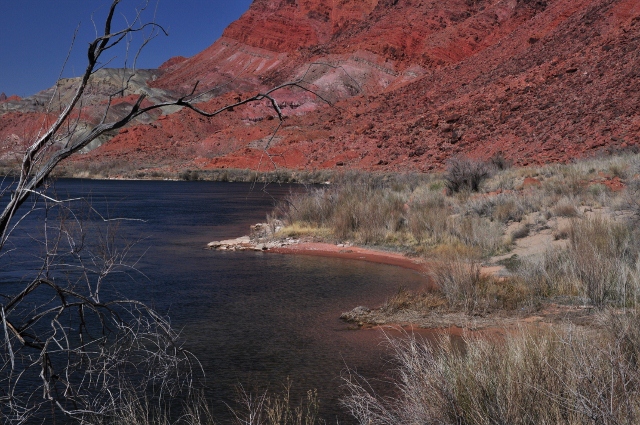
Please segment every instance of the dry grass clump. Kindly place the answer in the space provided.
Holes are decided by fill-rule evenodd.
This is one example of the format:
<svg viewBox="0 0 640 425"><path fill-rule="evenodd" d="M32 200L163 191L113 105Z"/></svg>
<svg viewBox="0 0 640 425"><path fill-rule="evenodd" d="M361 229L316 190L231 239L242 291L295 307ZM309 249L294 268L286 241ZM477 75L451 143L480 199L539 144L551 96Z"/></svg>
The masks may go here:
<svg viewBox="0 0 640 425"><path fill-rule="evenodd" d="M511 233L511 238L515 240L516 239L520 239L526 237L530 234L530 230L531 226L529 223L524 223L519 226L514 230Z"/></svg>
<svg viewBox="0 0 640 425"><path fill-rule="evenodd" d="M441 190L430 190L434 182L425 183L409 177L386 181L378 176L362 173L326 187L312 189L307 193L291 195L281 210L281 215L288 226L298 223L298 227L313 227L330 229L334 239L370 245L384 244L408 247L420 252L437 245L461 243L478 248L487 256L506 249L502 224L489 217L482 217L474 212L454 215L455 206L456 200L443 194Z"/></svg>
<svg viewBox="0 0 640 425"><path fill-rule="evenodd" d="M305 398L296 406L290 396L291 384L287 383L281 394L272 394L265 392L259 395L254 395L241 390L238 397L238 403L240 407L231 410L235 418L233 423L239 425L308 425L325 424L326 422L319 417L319 404L317 391L308 390Z"/></svg>
<svg viewBox="0 0 640 425"><path fill-rule="evenodd" d="M318 227L298 222L293 222L295 223L285 226L275 233L274 232L272 239L291 238L296 238L309 237L313 239L326 240L330 240L333 236L331 229L324 227Z"/></svg>
<svg viewBox="0 0 640 425"><path fill-rule="evenodd" d="M519 276L540 296L567 295L586 297L594 306L603 306L609 304L624 306L635 305L640 294L640 252L634 241L636 237L628 224L616 222L602 217L573 219L568 230L569 246L566 250L556 249L548 250L541 255L523 259L518 270Z"/></svg>
<svg viewBox="0 0 640 425"><path fill-rule="evenodd" d="M473 215L455 216L451 218L452 222L450 234L464 244L473 247L477 247L481 249L483 253L491 255L497 254L506 250L507 246L504 236L504 229L501 223L486 218Z"/></svg>
<svg viewBox="0 0 640 425"><path fill-rule="evenodd" d="M481 313L487 313L497 309L502 310L513 310L529 304L529 289L520 279L506 278L499 279L492 275L481 273L481 263L476 259L453 255L455 256L444 257L432 265L430 275L439 292L441 292L447 301L447 306L453 310L461 310L470 314Z"/></svg>
<svg viewBox="0 0 640 425"><path fill-rule="evenodd" d="M535 296L547 298L558 295L564 295L577 296L581 294L582 285L576 278L571 270L570 262L572 257L570 253L566 250L558 248L551 248L538 255L522 258L519 259L516 270L517 276L523 280Z"/></svg>
<svg viewBox="0 0 640 425"><path fill-rule="evenodd" d="M287 224L301 223L305 226L312 226L331 229L334 238L340 240L349 240L364 244L404 243L411 240L440 239L446 225L446 218L449 213L444 203L444 196L436 193L423 194L425 185L430 182L423 177L399 176L393 178L365 173L352 173L337 178L335 183L327 187L313 189L306 193L290 195L286 205L281 207L281 212ZM415 190L419 196L412 196Z"/></svg>
<svg viewBox="0 0 640 425"><path fill-rule="evenodd" d="M391 297L381 306L380 310L384 313L389 315L408 310L419 311L423 312L441 309L447 307L447 300L439 293L435 291L415 292L409 291L404 288L400 288L397 293Z"/></svg>
<svg viewBox="0 0 640 425"><path fill-rule="evenodd" d="M480 264L476 261L458 257L452 257L434 264L430 273L434 282L447 299L449 306L461 308L463 311L472 312L479 309L478 303L481 301L481 295L483 279L487 277L481 275L480 270Z"/></svg>
<svg viewBox="0 0 640 425"><path fill-rule="evenodd" d="M469 199L464 206L466 213L470 213L503 223L514 221L519 222L528 214L537 210L538 206L535 202L535 198L531 196L523 196L519 194L511 192L509 193L502 193L490 196L485 196Z"/></svg>
<svg viewBox="0 0 640 425"><path fill-rule="evenodd" d="M552 215L559 217L578 217L579 213L575 200L573 200L567 197L563 197L553 206L552 211Z"/></svg>
<svg viewBox="0 0 640 425"><path fill-rule="evenodd" d="M495 219L500 222L505 223L509 221L521 221L525 214L531 212L531 208L523 202L522 197L512 196L499 196L491 215Z"/></svg>
<svg viewBox="0 0 640 425"><path fill-rule="evenodd" d="M552 174L543 181L542 186L546 193L547 193L559 196L580 196L586 187L586 176L580 173L575 168L566 166L564 167L559 167L556 173Z"/></svg>
<svg viewBox="0 0 640 425"><path fill-rule="evenodd" d="M407 219L408 229L418 242L428 241L432 244L436 244L443 243L447 238L449 228L449 224L447 218L451 213L451 209L444 195L440 191L422 190L413 192L413 200L408 206Z"/></svg>
<svg viewBox="0 0 640 425"><path fill-rule="evenodd" d="M582 289L594 305L601 306L608 301L623 305L636 301L639 286L637 269L639 260L637 247L632 244L632 234L628 226L602 218L598 217L591 219L576 221L571 225L569 237L572 271L582 284Z"/></svg>
<svg viewBox="0 0 640 425"><path fill-rule="evenodd" d="M234 406L229 406L232 419L222 422L215 419L208 401L203 394L192 394L186 398L179 415L173 415L167 410L161 408L149 400L126 396L115 415L95 415L87 419L86 423L101 425L214 425L218 424L247 425L318 425L327 423L319 415L319 403L317 391L309 390L304 398L297 403L291 398L291 383L287 382L280 393L270 393L266 391L257 394L248 392L242 388L238 388L238 395Z"/></svg>
<svg viewBox="0 0 640 425"><path fill-rule="evenodd" d="M564 240L569 238L569 228L567 227L559 227L553 231L553 234L554 240Z"/></svg>
<svg viewBox="0 0 640 425"><path fill-rule="evenodd" d="M305 223L319 227L330 227L335 237L339 239L352 239L360 243L369 244L374 244L384 240L388 235L402 230L405 226L403 197L399 193L392 191L379 190L366 184L342 185L336 188L315 189L309 194L291 196L289 200L288 219L289 223L298 222Z"/></svg>
<svg viewBox="0 0 640 425"><path fill-rule="evenodd" d="M522 329L519 333L506 335L503 340L493 340L486 337L466 337L462 347L446 336L435 343L419 341L414 337L388 339L397 365L396 374L391 378L395 388L394 397L383 397L374 393L361 377L353 373L346 377L347 395L343 402L360 424L375 425L432 424L531 424L637 424L640 420L640 371L638 363L640 352L640 321L637 313L609 314L606 328L596 335L577 329L562 330Z"/></svg>

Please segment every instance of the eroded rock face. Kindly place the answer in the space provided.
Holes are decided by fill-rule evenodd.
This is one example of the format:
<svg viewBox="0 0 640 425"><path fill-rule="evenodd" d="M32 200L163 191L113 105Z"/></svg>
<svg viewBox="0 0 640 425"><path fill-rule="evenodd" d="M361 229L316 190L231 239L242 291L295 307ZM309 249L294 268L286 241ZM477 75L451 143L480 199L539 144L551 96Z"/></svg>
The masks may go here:
<svg viewBox="0 0 640 425"><path fill-rule="evenodd" d="M168 70L174 68L179 64L187 60L187 58L183 56L176 56L167 60L163 63L160 65L159 69L162 70Z"/></svg>
<svg viewBox="0 0 640 425"><path fill-rule="evenodd" d="M227 28L222 38L195 57L172 59L149 85L163 93L188 93L197 80L203 89L216 88L201 106L211 109L304 75L310 86L338 108L331 108L315 97L299 90L283 91L276 96L288 118L273 139L272 134L278 123L268 105L250 105L210 120L181 111L125 129L110 142L82 159L90 161L133 161L163 168L250 168L264 170L280 167L307 170L342 167L384 171L429 170L440 168L450 156L461 154L486 158L500 152L509 160L520 165L569 160L603 151L634 149L640 144L640 73L640 3L636 0L363 0L255 0L248 12ZM264 149L272 156L266 161Z"/></svg>
<svg viewBox="0 0 640 425"><path fill-rule="evenodd" d="M362 22L367 21L370 15L378 6L379 0L355 0L347 1L321 0L256 0L246 14L239 20L231 24L224 32L224 36L241 42L247 45L277 52L294 52L300 49L327 43L338 33L350 26L355 26Z"/></svg>
<svg viewBox="0 0 640 425"><path fill-rule="evenodd" d="M0 94L0 102L3 101L7 100L7 97L5 93L3 92L1 93Z"/></svg>

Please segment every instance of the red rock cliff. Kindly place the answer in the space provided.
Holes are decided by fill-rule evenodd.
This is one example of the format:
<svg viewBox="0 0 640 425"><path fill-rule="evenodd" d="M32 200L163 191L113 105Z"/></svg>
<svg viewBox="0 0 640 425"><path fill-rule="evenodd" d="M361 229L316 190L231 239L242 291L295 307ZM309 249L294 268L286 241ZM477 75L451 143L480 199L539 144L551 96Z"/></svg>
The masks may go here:
<svg viewBox="0 0 640 425"><path fill-rule="evenodd" d="M279 167L303 169L350 167L377 170L429 170L441 167L449 156L463 154L486 158L499 151L518 164L567 160L604 151L635 149L640 143L640 1L633 0L256 0L245 14L225 31L223 37L197 56L168 62L163 74L149 85L169 92L186 93L199 81L201 88L212 89L203 106L212 107L304 75L309 86L336 104L336 109L301 91L280 92L277 97L289 117L274 139L267 138L277 126L272 113L265 105L251 105L210 121L183 111L122 132L106 145L86 156L87 160L141 161L150 166L194 168L244 167L268 169L263 150L266 146Z"/></svg>

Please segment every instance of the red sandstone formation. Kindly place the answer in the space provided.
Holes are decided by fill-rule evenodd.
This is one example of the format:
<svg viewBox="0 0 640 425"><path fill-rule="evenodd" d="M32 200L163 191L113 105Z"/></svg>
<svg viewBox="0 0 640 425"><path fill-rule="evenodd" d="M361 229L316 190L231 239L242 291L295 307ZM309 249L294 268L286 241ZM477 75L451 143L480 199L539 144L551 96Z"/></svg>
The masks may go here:
<svg viewBox="0 0 640 425"><path fill-rule="evenodd" d="M162 64L160 65L159 69L162 70L167 70L175 67L179 64L185 61L188 58L181 56L177 56L171 58L167 60Z"/></svg>
<svg viewBox="0 0 640 425"><path fill-rule="evenodd" d="M221 39L195 57L167 60L156 80L147 82L153 89L180 94L188 93L198 80L200 89L211 91L202 106L211 108L303 76L313 90L335 103L333 108L303 91L290 90L276 94L288 118L274 138L270 137L278 124L267 105L249 105L211 120L183 110L124 130L105 145L84 156L84 160L99 161L114 160L131 161L146 167L181 168L237 168L272 169L272 161L282 168L309 169L349 167L383 171L428 170L439 168L452 154L487 158L499 152L519 165L568 160L601 152L636 149L640 142L640 1L631 0L352 0L336 2L327 0L255 0L248 12L227 28Z"/></svg>

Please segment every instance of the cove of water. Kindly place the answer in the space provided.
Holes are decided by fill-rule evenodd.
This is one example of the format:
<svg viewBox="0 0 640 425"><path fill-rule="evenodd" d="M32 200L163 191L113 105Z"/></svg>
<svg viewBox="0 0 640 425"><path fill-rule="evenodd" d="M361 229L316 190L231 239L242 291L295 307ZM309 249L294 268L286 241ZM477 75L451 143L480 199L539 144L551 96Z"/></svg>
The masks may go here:
<svg viewBox="0 0 640 425"><path fill-rule="evenodd" d="M370 378L383 380L389 366L381 332L374 330L353 330L339 319L340 314L358 305L376 307L402 287L415 290L425 284L425 278L417 272L396 267L352 260L255 252L224 252L204 250L208 242L247 234L250 225L264 220L267 213L291 191L300 191L301 187L285 185L270 185L266 188L239 183L191 182L58 180L55 185L56 197L61 198L87 198L96 211L107 218L125 217L136 220L119 222L118 232L129 240L137 240L135 255L142 255L132 279L127 278L122 293L152 305L160 312L169 316L174 327L181 330L187 348L197 356L206 374L206 395L219 422L229 418L228 404L233 405L236 387L241 384L244 388L279 391L289 378L293 384L293 396L300 396L310 389L318 389L322 416L329 423L350 423L351 419L341 408L339 400L342 395L340 376L347 366ZM43 222L36 214L22 225L28 231L16 234L12 251L0 273L0 285L5 288L27 274L30 266L17 260L29 249L29 232L36 233ZM6 267L11 263L19 267Z"/></svg>

